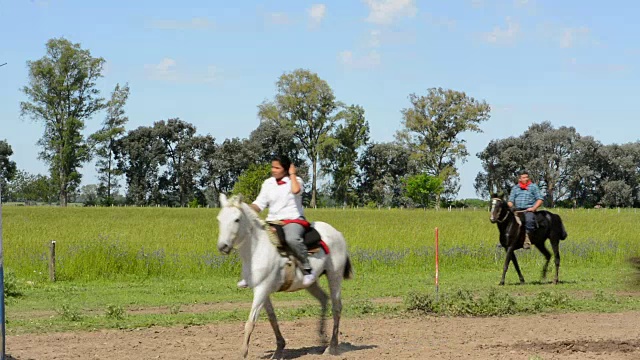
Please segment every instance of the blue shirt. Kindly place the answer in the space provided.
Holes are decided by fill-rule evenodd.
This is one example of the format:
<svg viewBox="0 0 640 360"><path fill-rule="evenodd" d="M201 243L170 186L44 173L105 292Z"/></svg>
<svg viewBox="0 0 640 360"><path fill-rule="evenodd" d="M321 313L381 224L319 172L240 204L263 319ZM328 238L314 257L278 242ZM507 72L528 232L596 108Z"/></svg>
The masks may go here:
<svg viewBox="0 0 640 360"><path fill-rule="evenodd" d="M544 200L537 185L531 183L526 191L520 188L519 184L516 184L512 189L509 197L509 201L513 203L516 209L524 209L529 208L533 206L537 200Z"/></svg>

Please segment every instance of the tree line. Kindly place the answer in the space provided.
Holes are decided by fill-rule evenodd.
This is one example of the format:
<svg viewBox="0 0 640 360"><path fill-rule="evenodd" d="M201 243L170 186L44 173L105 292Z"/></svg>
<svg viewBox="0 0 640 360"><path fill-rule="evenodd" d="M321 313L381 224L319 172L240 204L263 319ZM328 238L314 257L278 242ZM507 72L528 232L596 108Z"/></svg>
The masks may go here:
<svg viewBox="0 0 640 360"><path fill-rule="evenodd" d="M460 188L459 166L469 155L462 133L482 132L480 125L490 119L490 105L462 92L439 88L429 88L425 95L409 94L409 106L401 110L401 125L392 142L371 142L364 108L356 104L345 104L337 99L328 83L310 70L297 69L280 76L276 83L275 97L257 105L258 125L246 138L217 139L209 134L199 134L194 125L179 118L166 119L128 130L125 108L130 92L129 85L116 85L108 100L101 97L96 85L105 61L66 39L58 38L47 41L45 55L40 59L27 62L30 82L21 89L27 99L20 103L21 115L43 123L45 131L38 143L41 149L39 158L49 165L49 175L32 175L20 170L10 158L13 149L6 141L0 141L0 179L4 201L30 201L56 203L65 206L70 202L104 205L216 206L219 193L241 193L249 200L255 198L262 182L270 173L269 159L275 154L285 154L292 158L306 182L304 201L309 206L384 206L399 207L461 205L453 202ZM589 206L600 203L613 206L638 204L639 144L603 145L589 137L582 137L572 128L554 129L548 122L532 125L522 136L491 141L485 150L477 155L484 167L475 180L476 192L485 199L491 191L511 189L519 170L526 168L541 185L549 205ZM99 184L81 186L83 164L95 158ZM103 111L104 117L101 129L87 137L81 135L86 123Z"/></svg>

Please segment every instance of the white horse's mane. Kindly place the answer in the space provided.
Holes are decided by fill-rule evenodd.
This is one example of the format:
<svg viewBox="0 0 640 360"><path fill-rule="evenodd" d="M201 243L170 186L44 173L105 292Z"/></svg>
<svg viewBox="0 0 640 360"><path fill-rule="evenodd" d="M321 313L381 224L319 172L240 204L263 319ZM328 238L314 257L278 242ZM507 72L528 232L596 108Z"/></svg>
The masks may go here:
<svg viewBox="0 0 640 360"><path fill-rule="evenodd" d="M254 224L260 225L264 222L259 216L259 214L254 211L248 204L244 202L241 195L234 195L228 199L230 205L238 208L249 218L250 222Z"/></svg>

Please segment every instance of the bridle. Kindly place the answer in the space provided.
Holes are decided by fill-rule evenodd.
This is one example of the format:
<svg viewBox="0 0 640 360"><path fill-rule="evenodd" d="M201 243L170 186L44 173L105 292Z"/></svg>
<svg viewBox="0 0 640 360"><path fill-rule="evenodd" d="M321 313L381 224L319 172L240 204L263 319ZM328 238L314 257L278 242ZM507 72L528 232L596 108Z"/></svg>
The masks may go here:
<svg viewBox="0 0 640 360"><path fill-rule="evenodd" d="M505 213L504 217L501 219L497 219L496 222L501 223L502 223L507 220L507 219L509 215L509 211L508 209ZM495 206L495 202L499 202L498 201L502 203L503 201L502 199L498 198L493 198L492 200L493 204L491 205ZM501 213L503 208L501 205Z"/></svg>

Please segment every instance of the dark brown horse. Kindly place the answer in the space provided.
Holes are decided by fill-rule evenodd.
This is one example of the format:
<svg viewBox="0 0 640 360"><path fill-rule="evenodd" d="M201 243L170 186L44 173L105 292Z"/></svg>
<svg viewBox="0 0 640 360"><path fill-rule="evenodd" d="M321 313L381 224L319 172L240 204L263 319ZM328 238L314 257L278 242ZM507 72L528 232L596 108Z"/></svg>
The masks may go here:
<svg viewBox="0 0 640 360"><path fill-rule="evenodd" d="M506 256L500 285L504 285L506 273L510 262L512 261L520 279L520 283L524 284L525 280L520 270L515 253L515 250L522 248L524 243L525 231L524 226L520 225L524 223L524 217L520 214L514 213L508 206L506 200L496 195L492 195L490 221L496 223L500 233L500 243L506 252ZM546 279L548 267L551 256L545 245L546 239L550 239L553 250L556 270L555 275L554 284L558 284L558 275L560 263L559 244L560 240L566 239L567 233L559 215L546 211L536 211L536 216L537 228L530 236L531 243L545 256L546 260L542 273L542 278ZM515 218L520 216L520 222Z"/></svg>

